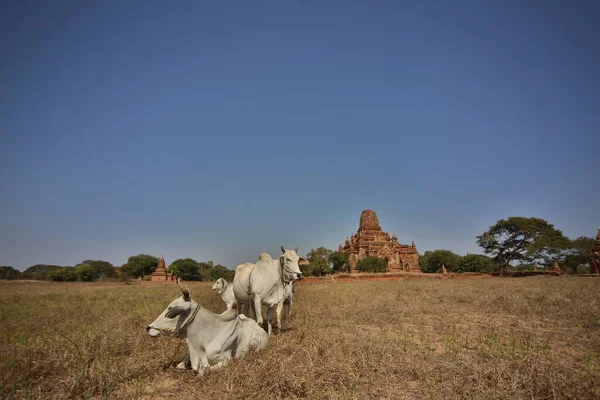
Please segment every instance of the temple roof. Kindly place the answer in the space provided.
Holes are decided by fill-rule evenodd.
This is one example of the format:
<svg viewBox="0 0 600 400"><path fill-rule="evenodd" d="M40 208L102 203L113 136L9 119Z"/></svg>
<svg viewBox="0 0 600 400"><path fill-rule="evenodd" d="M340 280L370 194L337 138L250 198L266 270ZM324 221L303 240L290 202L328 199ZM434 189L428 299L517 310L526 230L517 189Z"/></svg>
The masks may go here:
<svg viewBox="0 0 600 400"><path fill-rule="evenodd" d="M366 229L377 230L381 230L379 223L378 218L375 212L371 210L363 210L360 217L359 227L359 231Z"/></svg>

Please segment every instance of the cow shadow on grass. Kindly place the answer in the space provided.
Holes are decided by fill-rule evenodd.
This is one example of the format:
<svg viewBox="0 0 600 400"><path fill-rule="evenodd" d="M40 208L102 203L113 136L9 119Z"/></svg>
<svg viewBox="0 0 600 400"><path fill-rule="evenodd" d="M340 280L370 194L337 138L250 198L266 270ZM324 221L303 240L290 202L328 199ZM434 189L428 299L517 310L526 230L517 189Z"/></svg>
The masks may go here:
<svg viewBox="0 0 600 400"><path fill-rule="evenodd" d="M296 330L296 328L288 326L282 328L277 330L277 333L280 334L290 332Z"/></svg>
<svg viewBox="0 0 600 400"><path fill-rule="evenodd" d="M284 324L283 328L282 326L281 328L275 325L274 327L272 324L272 334L278 334L285 333L297 329L292 326L289 326L289 324ZM268 323L265 319L262 326L263 330L268 333Z"/></svg>

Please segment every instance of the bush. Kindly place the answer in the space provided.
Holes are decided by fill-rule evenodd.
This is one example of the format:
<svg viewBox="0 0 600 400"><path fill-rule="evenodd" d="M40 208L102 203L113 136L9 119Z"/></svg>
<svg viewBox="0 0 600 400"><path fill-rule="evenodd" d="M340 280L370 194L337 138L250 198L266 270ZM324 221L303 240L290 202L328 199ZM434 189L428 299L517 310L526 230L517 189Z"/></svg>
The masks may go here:
<svg viewBox="0 0 600 400"><path fill-rule="evenodd" d="M387 265L388 263L386 259L375 257L367 257L358 262L356 266L357 270L361 272L387 272Z"/></svg>
<svg viewBox="0 0 600 400"><path fill-rule="evenodd" d="M419 265L421 270L426 273L435 273L440 271L443 265L450 271L455 272L459 270L459 265L462 257L449 250L436 250L434 251L426 251L419 259Z"/></svg>
<svg viewBox="0 0 600 400"><path fill-rule="evenodd" d="M91 265L86 264L82 264L75 268L75 272L80 281L93 281L94 277L94 270Z"/></svg>

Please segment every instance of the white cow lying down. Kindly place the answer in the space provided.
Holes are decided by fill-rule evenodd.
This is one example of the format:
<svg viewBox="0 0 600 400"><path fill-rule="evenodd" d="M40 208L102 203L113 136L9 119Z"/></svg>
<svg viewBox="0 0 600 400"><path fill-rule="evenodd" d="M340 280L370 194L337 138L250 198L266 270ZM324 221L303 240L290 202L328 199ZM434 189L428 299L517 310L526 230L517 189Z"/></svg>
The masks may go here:
<svg viewBox="0 0 600 400"><path fill-rule="evenodd" d="M177 280L183 296L173 301L146 329L149 335L154 337L162 333L185 338L189 349L189 360L193 369L201 374L207 369L216 369L224 365L234 357L241 358L253 347L256 351L266 348L268 343L268 335L254 320L247 318L243 315L238 316L236 311L228 310L219 315L210 312L191 299L189 288L179 280ZM180 368L186 368L185 361L176 366ZM211 366L210 362L217 362Z"/></svg>
<svg viewBox="0 0 600 400"><path fill-rule="evenodd" d="M235 296L233 290L233 285L229 285L224 278L219 278L211 288L214 292L216 290L221 296L223 300L226 304L227 310L231 310L236 303Z"/></svg>

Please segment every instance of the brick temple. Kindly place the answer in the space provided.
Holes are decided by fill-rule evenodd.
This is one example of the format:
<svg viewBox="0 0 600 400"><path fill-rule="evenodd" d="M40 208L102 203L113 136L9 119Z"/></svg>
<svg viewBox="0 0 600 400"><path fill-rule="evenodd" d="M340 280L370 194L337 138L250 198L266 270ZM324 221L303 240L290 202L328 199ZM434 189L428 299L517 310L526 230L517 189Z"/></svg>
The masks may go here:
<svg viewBox="0 0 600 400"><path fill-rule="evenodd" d="M166 264L163 255L161 254L156 270L152 273L151 278L151 282L162 282L175 281L175 276L167 271Z"/></svg>
<svg viewBox="0 0 600 400"><path fill-rule="evenodd" d="M590 260L590 273L595 274L600 274L600 227L599 227L594 246L589 250L588 256Z"/></svg>
<svg viewBox="0 0 600 400"><path fill-rule="evenodd" d="M349 254L349 262L352 272L356 272L356 266L359 261L370 256L382 258L388 260L388 272L407 272L420 273L419 264L419 256L414 241L409 245L399 243L395 233L390 237L389 233L383 231L379 224L378 218L375 212L371 210L364 210L361 214L358 231L349 238L347 236L344 246L340 245L338 251Z"/></svg>

